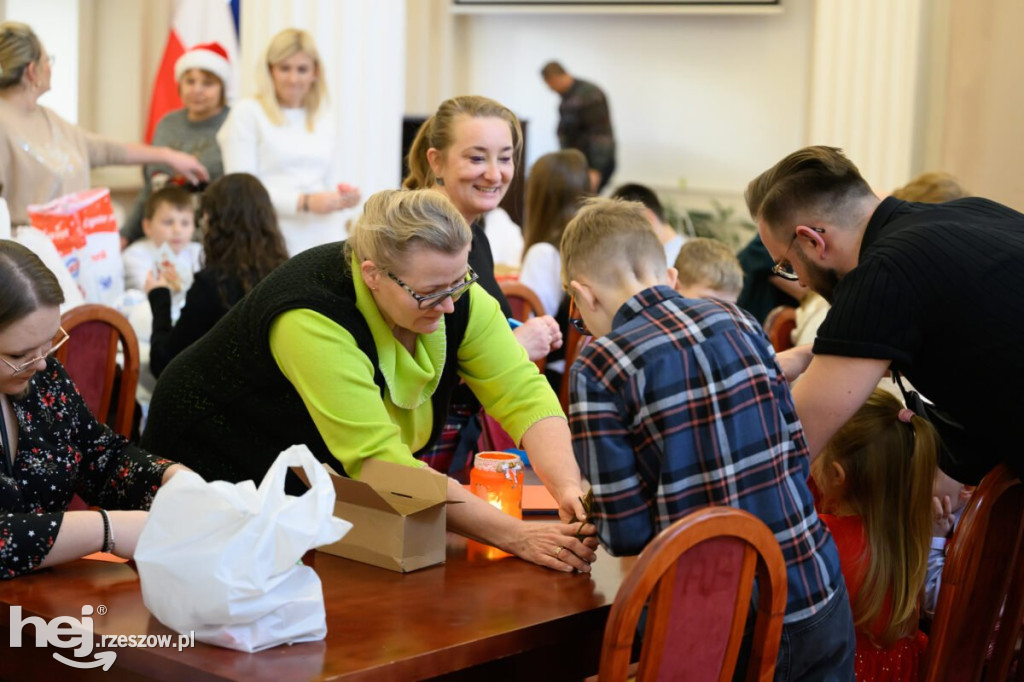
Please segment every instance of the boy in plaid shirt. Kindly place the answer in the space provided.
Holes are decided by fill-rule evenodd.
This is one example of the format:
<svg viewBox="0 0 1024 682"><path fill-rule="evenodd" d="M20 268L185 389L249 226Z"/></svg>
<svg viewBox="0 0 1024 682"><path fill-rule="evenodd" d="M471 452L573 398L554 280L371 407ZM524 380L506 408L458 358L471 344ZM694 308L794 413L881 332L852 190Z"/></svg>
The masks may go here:
<svg viewBox="0 0 1024 682"><path fill-rule="evenodd" d="M637 554L660 531L688 513L713 504L741 508L761 518L777 537L786 561L788 580L787 607L775 679L853 680L854 627L834 541L815 513L808 483L809 455L789 389L766 335L754 319L731 304L710 300L687 299L673 289L675 270L666 267L663 248L648 224L641 204L594 198L585 205L565 229L560 249L563 281L594 341L583 349L570 371L570 421L576 458L595 495L592 515L602 544L613 554Z"/></svg>

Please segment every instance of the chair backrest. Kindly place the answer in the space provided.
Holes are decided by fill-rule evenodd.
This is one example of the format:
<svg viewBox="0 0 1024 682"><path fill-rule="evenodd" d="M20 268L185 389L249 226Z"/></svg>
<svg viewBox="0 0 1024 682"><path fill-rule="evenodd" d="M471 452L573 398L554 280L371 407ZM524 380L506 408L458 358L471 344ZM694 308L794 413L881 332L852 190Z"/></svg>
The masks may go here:
<svg viewBox="0 0 1024 682"><path fill-rule="evenodd" d="M559 389L559 398L563 411L568 415L569 395L569 385L570 369L584 346L588 343L591 337L582 335L575 327L570 324L567 337L565 341L565 368Z"/></svg>
<svg viewBox="0 0 1024 682"><path fill-rule="evenodd" d="M793 347L792 333L796 326L796 309L790 306L778 306L770 311L765 319L764 326L766 333L776 352L780 352Z"/></svg>
<svg viewBox="0 0 1024 682"><path fill-rule="evenodd" d="M71 338L56 353L57 358L64 366L88 406L98 420L108 424L115 431L127 437L131 436L139 369L139 347L137 338L128 320L113 308L98 304L87 304L67 310L62 317L62 325ZM118 347L123 353L123 366L118 373ZM115 385L118 393L114 397ZM115 411L110 414L112 405Z"/></svg>
<svg viewBox="0 0 1024 682"><path fill-rule="evenodd" d="M986 680L1007 680L1024 613L1024 484L1002 463L984 477L970 499L949 545L923 669L920 678L923 682L936 682L940 680L980 680L983 673ZM995 645L986 671L986 660L993 640Z"/></svg>
<svg viewBox="0 0 1024 682"><path fill-rule="evenodd" d="M544 315L544 309L536 293L529 286L517 281L501 281L499 285L503 293L511 306L514 319L524 322L531 317Z"/></svg>
<svg viewBox="0 0 1024 682"><path fill-rule="evenodd" d="M646 547L616 595L605 630L599 673L599 682L619 682L627 679L627 671L638 620L645 603L648 609L636 679L641 682L672 679L703 680L731 680L740 649L756 573L759 590L757 616L746 680L771 680L774 674L786 603L787 584L785 563L777 541L763 522L745 511L728 507L711 507L689 514L665 529Z"/></svg>
<svg viewBox="0 0 1024 682"><path fill-rule="evenodd" d="M517 281L500 281L499 286L508 301L512 311L512 317L521 322L525 322L532 317L536 317L545 315L543 306L535 292L525 284ZM546 359L543 358L535 362L542 373L546 365Z"/></svg>

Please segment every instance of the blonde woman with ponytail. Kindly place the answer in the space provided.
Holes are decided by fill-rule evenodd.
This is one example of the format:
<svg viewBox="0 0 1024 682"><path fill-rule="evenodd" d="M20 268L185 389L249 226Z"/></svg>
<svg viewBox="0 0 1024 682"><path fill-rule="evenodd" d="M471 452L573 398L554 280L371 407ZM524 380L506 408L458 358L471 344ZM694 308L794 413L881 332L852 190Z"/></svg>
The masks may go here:
<svg viewBox="0 0 1024 682"><path fill-rule="evenodd" d="M410 148L407 160L410 171L402 185L407 189L432 189L449 198L471 227L473 240L468 262L480 276L480 285L497 300L508 317L511 311L494 277L494 261L489 242L483 229L482 216L498 207L507 192L522 156L523 135L519 120L512 111L499 102L483 96L467 95L445 100L420 128ZM515 330L515 336L533 361L562 346L562 332L552 316L533 317Z"/></svg>
<svg viewBox="0 0 1024 682"><path fill-rule="evenodd" d="M855 415L834 435L812 467L813 478L821 494L819 511L837 543L843 573L849 591L856 629L856 677L859 682L916 681L927 638L918 628L918 602L924 586L934 518L932 503L939 440L930 422L908 410L893 395L877 388Z"/></svg>
<svg viewBox="0 0 1024 682"><path fill-rule="evenodd" d="M469 263L479 277L479 286L497 301L504 315L511 319L512 311L495 278L493 253L483 225L484 216L499 206L513 179L522 156L523 135L519 120L512 111L499 102L483 96L467 95L443 100L435 113L421 125L406 158L410 170L402 185L407 189L429 189L449 199L470 226L472 235ZM435 468L457 476L464 475L465 465L454 458L461 439L474 441L474 431L466 438L462 429L478 413L479 405L467 390L460 388L456 393L443 439L423 458ZM563 332L550 314L531 318L514 330L515 338L533 361L543 358L563 345Z"/></svg>

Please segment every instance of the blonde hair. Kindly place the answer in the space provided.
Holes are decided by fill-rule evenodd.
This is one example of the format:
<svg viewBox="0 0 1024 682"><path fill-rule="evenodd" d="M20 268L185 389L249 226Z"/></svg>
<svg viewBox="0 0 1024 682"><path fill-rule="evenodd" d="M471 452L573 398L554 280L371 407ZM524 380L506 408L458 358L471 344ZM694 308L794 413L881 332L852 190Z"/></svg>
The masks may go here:
<svg viewBox="0 0 1024 682"><path fill-rule="evenodd" d="M889 619L877 637L879 646L889 647L898 639L912 634L917 629L919 596L924 585L933 524L932 499L939 440L932 426L925 418L914 415L907 424L898 418L903 405L888 392L877 388L862 407L832 438L815 464L816 476L838 461L846 472L842 502L862 519L867 537L869 561L862 586L852 603L855 625L859 631L875 639L872 624L885 610L887 599L892 598Z"/></svg>
<svg viewBox="0 0 1024 682"><path fill-rule="evenodd" d="M566 227L561 240L560 249L563 282L565 286L579 275L617 285L624 281L623 272L632 272L637 279L650 278L665 279L667 272L664 248L652 229L642 203L595 197L584 201L582 207Z"/></svg>
<svg viewBox="0 0 1024 682"><path fill-rule="evenodd" d="M700 285L718 292L737 294L741 291L743 282L743 270L736 256L728 246L718 240L697 237L692 238L682 245L673 266L678 270L678 284L685 287Z"/></svg>
<svg viewBox="0 0 1024 682"><path fill-rule="evenodd" d="M294 28L288 28L275 35L269 43L262 65L258 70L258 91L257 98L268 118L274 125L281 126L286 122L278 100L270 68L298 53L306 53L313 61L316 72L316 76L303 103L306 113L306 129L311 132L314 130L316 118L321 105L326 103L328 96L322 63L312 35L306 31Z"/></svg>
<svg viewBox="0 0 1024 682"><path fill-rule="evenodd" d="M581 200L591 195L587 160L583 153L574 148L546 154L536 161L531 168L526 187L526 207L524 232L524 253L536 243L548 243L558 247L566 225L575 214Z"/></svg>
<svg viewBox="0 0 1024 682"><path fill-rule="evenodd" d="M892 197L907 201L925 203L940 203L965 197L969 194L959 183L955 177L947 173L941 172L927 172L918 176L906 185L893 191Z"/></svg>
<svg viewBox="0 0 1024 682"><path fill-rule="evenodd" d="M407 161L410 170L402 185L407 189L418 189L431 188L437 184L437 179L430 165L427 154L428 150L434 148L443 153L454 143L456 120L461 116L476 118L497 117L508 123L513 138L513 158L515 166L519 165L522 148L522 130L518 119L512 111L495 100L480 96L471 95L451 98L441 103L436 113L422 124L415 137L408 154Z"/></svg>
<svg viewBox="0 0 1024 682"><path fill-rule="evenodd" d="M402 271L401 266L411 252L423 248L447 254L456 254L470 244L472 235L467 221L450 201L440 193L432 190L385 190L372 195L365 203L362 214L351 231L345 247L347 263L351 263L353 253L358 261L370 260L380 269Z"/></svg>
<svg viewBox="0 0 1024 682"><path fill-rule="evenodd" d="M0 90L12 88L21 84L25 71L30 64L37 62L41 59L43 52L41 41L27 24L11 21L0 23Z"/></svg>

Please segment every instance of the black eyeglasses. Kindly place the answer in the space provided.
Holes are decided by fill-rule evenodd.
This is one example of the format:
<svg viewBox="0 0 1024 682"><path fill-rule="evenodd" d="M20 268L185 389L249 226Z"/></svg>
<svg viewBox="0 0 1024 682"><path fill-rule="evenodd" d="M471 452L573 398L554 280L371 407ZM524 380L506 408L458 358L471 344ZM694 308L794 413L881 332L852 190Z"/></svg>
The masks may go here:
<svg viewBox="0 0 1024 682"><path fill-rule="evenodd" d="M775 263L771 270L771 273L790 281L797 281L800 277L795 271L788 259L788 254L799 235L795 231L793 236L782 259ZM811 229L820 234L825 232L824 228L809 226Z"/></svg>
<svg viewBox="0 0 1024 682"><path fill-rule="evenodd" d="M580 314L574 298L570 298L570 303L568 315L568 321L576 331L583 335L592 336L591 332L587 329L586 325Z"/></svg>
<svg viewBox="0 0 1024 682"><path fill-rule="evenodd" d="M433 294L423 295L416 292L399 278L390 271L385 271L388 277L408 292L417 303L420 310L424 310L436 307L449 297L455 302L460 298L479 277L471 267L467 267L466 280L453 288Z"/></svg>

